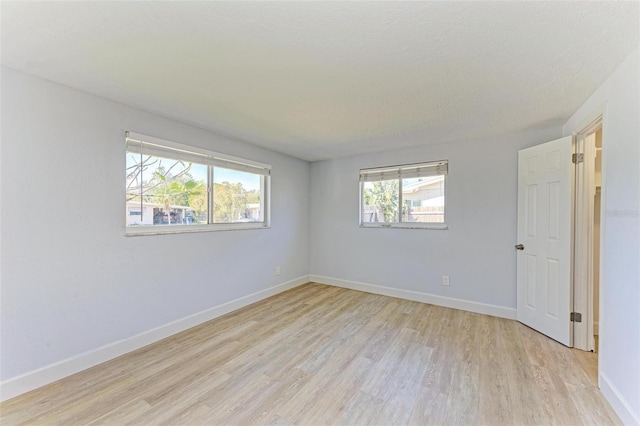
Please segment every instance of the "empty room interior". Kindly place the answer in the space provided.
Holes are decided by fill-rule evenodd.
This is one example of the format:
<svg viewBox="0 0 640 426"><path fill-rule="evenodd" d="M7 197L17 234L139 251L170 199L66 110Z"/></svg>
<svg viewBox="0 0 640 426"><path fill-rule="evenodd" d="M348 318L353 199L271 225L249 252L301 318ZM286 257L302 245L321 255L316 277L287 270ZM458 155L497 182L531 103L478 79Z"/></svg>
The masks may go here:
<svg viewBox="0 0 640 426"><path fill-rule="evenodd" d="M1 1L0 144L0 423L5 424L346 424L541 424L640 424L640 2L361 2L7 1Z"/></svg>

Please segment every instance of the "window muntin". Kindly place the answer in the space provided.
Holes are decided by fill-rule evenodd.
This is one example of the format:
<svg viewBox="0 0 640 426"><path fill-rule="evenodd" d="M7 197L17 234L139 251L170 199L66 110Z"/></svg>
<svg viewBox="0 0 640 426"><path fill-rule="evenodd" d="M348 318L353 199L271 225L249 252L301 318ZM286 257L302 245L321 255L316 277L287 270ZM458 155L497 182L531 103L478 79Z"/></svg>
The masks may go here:
<svg viewBox="0 0 640 426"><path fill-rule="evenodd" d="M446 228L445 213L445 188L448 169L448 161L442 161L369 169L361 169L360 174L360 225L364 227L386 227L427 228L442 229Z"/></svg>
<svg viewBox="0 0 640 426"><path fill-rule="evenodd" d="M219 154L127 131L126 164L126 234L146 234L268 227L268 193L270 173L270 165Z"/></svg>

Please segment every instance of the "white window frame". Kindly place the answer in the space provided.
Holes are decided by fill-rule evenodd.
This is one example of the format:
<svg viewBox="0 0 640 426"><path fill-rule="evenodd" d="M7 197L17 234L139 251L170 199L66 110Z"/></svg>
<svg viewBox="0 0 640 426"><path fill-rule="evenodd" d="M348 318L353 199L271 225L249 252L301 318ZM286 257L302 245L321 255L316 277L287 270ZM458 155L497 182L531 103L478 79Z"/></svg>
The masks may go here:
<svg viewBox="0 0 640 426"><path fill-rule="evenodd" d="M271 165L191 146L138 133L127 131L126 136L125 155L131 152L141 152L146 155L159 156L165 158L188 161L208 166L208 224L203 224L167 225L169 226L155 225L127 226L125 222L125 235L130 236L167 234L251 229L265 229L270 227L270 189ZM261 186L263 190L261 205L263 212L263 222L245 222L213 223L214 202L213 189L213 176L215 167L247 172L261 175ZM126 212L126 207L122 210Z"/></svg>
<svg viewBox="0 0 640 426"><path fill-rule="evenodd" d="M361 169L359 175L359 226L362 228L390 228L413 229L421 229L444 230L448 229L447 220L447 190L448 160L437 161ZM402 180L406 178L417 177L439 176L443 175L444 193L444 202L443 223L417 222L402 222L402 215L403 199L402 192ZM363 222L365 204L364 201L364 186L365 182L369 182L387 180L397 180L399 181L398 189L399 193L398 198L398 222Z"/></svg>

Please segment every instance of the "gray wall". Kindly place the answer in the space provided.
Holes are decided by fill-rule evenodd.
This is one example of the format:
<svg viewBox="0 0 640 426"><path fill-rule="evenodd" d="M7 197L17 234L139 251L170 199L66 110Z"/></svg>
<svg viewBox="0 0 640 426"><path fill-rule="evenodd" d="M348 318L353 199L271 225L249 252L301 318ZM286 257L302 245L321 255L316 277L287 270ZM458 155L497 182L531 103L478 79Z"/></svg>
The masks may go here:
<svg viewBox="0 0 640 426"><path fill-rule="evenodd" d="M484 140L444 144L322 161L311 164L311 241L310 258L311 274L425 293L511 308L516 307L516 254L513 246L516 242L517 174L517 153L519 149L554 139L562 135L559 127L545 130ZM449 230L383 229L360 228L358 224L359 168L432 161L449 159L446 195L446 212ZM450 275L450 287L441 286L441 275Z"/></svg>
<svg viewBox="0 0 640 426"><path fill-rule="evenodd" d="M309 163L256 147L56 84L2 68L2 160L1 164L2 222L1 379L5 380L166 324L223 303L308 274L308 212ZM133 237L124 237L124 133L127 129L228 154L272 164L272 225L270 229ZM281 265L283 275L275 276L275 265Z"/></svg>

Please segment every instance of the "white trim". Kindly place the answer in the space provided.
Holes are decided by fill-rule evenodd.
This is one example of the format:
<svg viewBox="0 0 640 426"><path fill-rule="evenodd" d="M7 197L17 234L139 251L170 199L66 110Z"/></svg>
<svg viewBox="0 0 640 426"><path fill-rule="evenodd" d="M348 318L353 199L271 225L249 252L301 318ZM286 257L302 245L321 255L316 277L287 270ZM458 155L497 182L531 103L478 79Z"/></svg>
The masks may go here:
<svg viewBox="0 0 640 426"><path fill-rule="evenodd" d="M311 274L308 279L313 282L365 292L404 299L472 312L482 314L515 320L516 318L516 309L466 300L437 295L370 284Z"/></svg>
<svg viewBox="0 0 640 426"><path fill-rule="evenodd" d="M449 230L448 225L445 223L412 222L411 222L364 222L359 225L360 228L378 228L401 229L412 229L435 230Z"/></svg>
<svg viewBox="0 0 640 426"><path fill-rule="evenodd" d="M392 180L409 178L428 177L446 175L448 171L448 160L439 160L439 161L382 167L363 169L360 170L360 181L371 181Z"/></svg>
<svg viewBox="0 0 640 426"><path fill-rule="evenodd" d="M594 268L593 260L595 175L595 133L603 128L603 116L599 115L575 135L575 153L584 153L584 162L575 165L574 207L573 276L573 311L582 313L582 322L573 322L573 329L574 339L573 344L575 348L588 351L595 348L593 319L594 321L594 278L593 274ZM601 218L603 217L601 203Z"/></svg>
<svg viewBox="0 0 640 426"><path fill-rule="evenodd" d="M579 125L575 127L571 134L575 136L581 133L584 134L595 131L604 124L604 118L607 107L606 103L602 103L595 108Z"/></svg>
<svg viewBox="0 0 640 426"><path fill-rule="evenodd" d="M625 425L640 425L640 413L634 412L633 406L627 401L611 382L606 375L601 373L599 376L599 386L601 391L613 409Z"/></svg>
<svg viewBox="0 0 640 426"><path fill-rule="evenodd" d="M147 143L161 147L167 147L175 150L198 154L204 157L209 157L223 162L227 161L241 165L247 165L259 169L271 170L272 166L269 164L234 156L213 151L160 138L131 131L127 131L125 134L126 139L140 143Z"/></svg>
<svg viewBox="0 0 640 426"><path fill-rule="evenodd" d="M246 306L285 291L309 282L309 276L305 275L297 278L199 312L158 327L66 359L13 378L0 383L0 402L9 399L76 373L143 347Z"/></svg>
<svg viewBox="0 0 640 426"><path fill-rule="evenodd" d="M229 223L199 224L193 225L151 225L129 226L125 226L125 236L158 235L192 233L203 232L222 231L260 229L266 229L271 228L267 222L231 222Z"/></svg>
<svg viewBox="0 0 640 426"><path fill-rule="evenodd" d="M582 313L582 322L572 322L573 336L573 347L585 351L589 350L588 344L589 336L587 324L591 319L588 308L589 278L589 252L593 250L589 245L589 232L592 228L593 221L590 217L588 192L591 175L587 165L590 160L586 147L588 143L586 134L579 134L574 139L574 154L583 153L585 158L582 163L574 164L573 207L572 223L573 235L572 266L573 270L571 283L573 291L572 311Z"/></svg>

